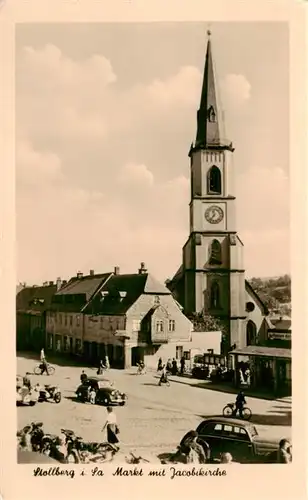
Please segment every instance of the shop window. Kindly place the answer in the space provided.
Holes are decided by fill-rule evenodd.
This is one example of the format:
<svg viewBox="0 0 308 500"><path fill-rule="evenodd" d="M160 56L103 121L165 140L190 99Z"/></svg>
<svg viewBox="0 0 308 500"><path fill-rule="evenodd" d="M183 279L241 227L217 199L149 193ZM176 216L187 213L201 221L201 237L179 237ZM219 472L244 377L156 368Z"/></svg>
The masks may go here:
<svg viewBox="0 0 308 500"><path fill-rule="evenodd" d="M70 319L70 326L74 325L73 324L73 317L71 314Z"/></svg>
<svg viewBox="0 0 308 500"><path fill-rule="evenodd" d="M76 317L76 326L79 327L80 325L80 317L78 314Z"/></svg>
<svg viewBox="0 0 308 500"><path fill-rule="evenodd" d="M212 166L210 170L208 172L207 184L207 188L208 194L214 193L217 194L221 194L221 174L220 169L216 166Z"/></svg>
<svg viewBox="0 0 308 500"><path fill-rule="evenodd" d="M186 361L190 361L191 359L191 352L189 351L184 351L184 358Z"/></svg>
<svg viewBox="0 0 308 500"><path fill-rule="evenodd" d="M75 339L75 351L77 354L81 354L82 350L82 343L81 339Z"/></svg>

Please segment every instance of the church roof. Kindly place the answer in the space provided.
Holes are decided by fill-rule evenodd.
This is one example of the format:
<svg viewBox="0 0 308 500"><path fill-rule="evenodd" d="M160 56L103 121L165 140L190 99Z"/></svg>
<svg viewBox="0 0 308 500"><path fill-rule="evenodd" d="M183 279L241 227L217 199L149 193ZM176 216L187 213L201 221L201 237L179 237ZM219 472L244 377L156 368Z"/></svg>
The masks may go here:
<svg viewBox="0 0 308 500"><path fill-rule="evenodd" d="M210 37L210 32L208 32L208 38L206 55L201 95L200 106L197 115L197 130L195 146L194 148L224 148L233 149L231 143L226 139L225 132L225 128L223 111L220 103L219 96L218 82L216 78L212 53L212 45Z"/></svg>
<svg viewBox="0 0 308 500"><path fill-rule="evenodd" d="M245 281L245 288L247 293L251 295L254 300L258 303L261 308L263 314L267 315L268 313L269 312L267 307L261 299L257 293L253 288L250 283L246 280Z"/></svg>

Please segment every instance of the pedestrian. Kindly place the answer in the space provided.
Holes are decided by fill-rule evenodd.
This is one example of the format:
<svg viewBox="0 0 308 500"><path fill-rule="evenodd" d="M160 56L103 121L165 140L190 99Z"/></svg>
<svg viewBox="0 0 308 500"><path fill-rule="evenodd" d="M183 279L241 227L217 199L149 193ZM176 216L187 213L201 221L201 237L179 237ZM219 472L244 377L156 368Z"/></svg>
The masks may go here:
<svg viewBox="0 0 308 500"><path fill-rule="evenodd" d="M192 429L188 434L185 440L184 445L187 449L187 463L194 463L205 464L209 455L209 444L205 443L207 447L207 456L203 447L197 441L198 437L198 433Z"/></svg>
<svg viewBox="0 0 308 500"><path fill-rule="evenodd" d="M232 455L228 452L225 452L221 454L220 463L227 464L233 464L233 459Z"/></svg>
<svg viewBox="0 0 308 500"><path fill-rule="evenodd" d="M180 371L181 375L183 375L185 371L185 360L184 356L182 356L180 362Z"/></svg>
<svg viewBox="0 0 308 500"><path fill-rule="evenodd" d="M172 363L172 375L176 375L178 371L177 360L176 362L175 358L173 358Z"/></svg>
<svg viewBox="0 0 308 500"><path fill-rule="evenodd" d="M114 445L119 442L119 440L117 436L118 433L119 435L119 429L117 425L117 422L116 415L113 411L112 407L108 406L107 409L107 416L106 421L102 429L102 433L106 428L107 432L107 442Z"/></svg>
<svg viewBox="0 0 308 500"><path fill-rule="evenodd" d="M28 372L26 372L26 374L23 378L23 386L27 387L30 392L31 389L31 381L29 377L30 373Z"/></svg>
<svg viewBox="0 0 308 500"><path fill-rule="evenodd" d="M102 359L101 361L100 359L97 372L97 375L99 375L103 374L103 371L106 367L103 363Z"/></svg>
<svg viewBox="0 0 308 500"><path fill-rule="evenodd" d="M166 366L166 370L167 372L171 372L172 370L172 366L171 359L168 359Z"/></svg>
<svg viewBox="0 0 308 500"><path fill-rule="evenodd" d="M162 358L160 357L158 361L157 372L158 370L158 372L162 370L163 368Z"/></svg>
<svg viewBox="0 0 308 500"><path fill-rule="evenodd" d="M277 453L277 463L283 463L287 464L292 462L292 447L290 441L287 439L282 439L279 444L279 449Z"/></svg>
<svg viewBox="0 0 308 500"><path fill-rule="evenodd" d="M94 388L92 387L89 394L89 398L90 404L95 404L96 396L96 392Z"/></svg>
<svg viewBox="0 0 308 500"><path fill-rule="evenodd" d="M110 368L110 364L108 355L106 355L105 358L105 366L108 371Z"/></svg>
<svg viewBox="0 0 308 500"><path fill-rule="evenodd" d="M87 375L83 369L82 372L82 373L80 377L81 384L84 384L88 377L87 376Z"/></svg>

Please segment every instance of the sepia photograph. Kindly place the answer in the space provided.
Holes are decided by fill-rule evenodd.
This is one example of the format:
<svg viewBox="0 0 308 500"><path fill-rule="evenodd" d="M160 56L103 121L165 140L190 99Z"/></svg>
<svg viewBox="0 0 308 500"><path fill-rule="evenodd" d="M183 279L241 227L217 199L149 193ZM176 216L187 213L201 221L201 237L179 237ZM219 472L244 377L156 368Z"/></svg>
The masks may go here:
<svg viewBox="0 0 308 500"><path fill-rule="evenodd" d="M17 463L22 464L39 464L136 464L189 465L202 464L292 464L292 305L291 301L289 124L290 95L289 26L287 22L199 22L19 23L15 30L16 214L16 348Z"/></svg>

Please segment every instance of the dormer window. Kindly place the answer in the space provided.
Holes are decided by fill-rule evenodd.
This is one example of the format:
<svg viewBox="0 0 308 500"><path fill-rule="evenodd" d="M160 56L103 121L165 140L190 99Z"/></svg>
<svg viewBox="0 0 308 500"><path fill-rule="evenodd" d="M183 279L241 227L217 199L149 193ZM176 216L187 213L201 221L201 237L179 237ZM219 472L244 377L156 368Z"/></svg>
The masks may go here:
<svg viewBox="0 0 308 500"><path fill-rule="evenodd" d="M125 291L119 291L120 301L121 301L127 296L127 292Z"/></svg>
<svg viewBox="0 0 308 500"><path fill-rule="evenodd" d="M107 291L101 291L100 293L101 297L100 300L102 301L108 296L109 292Z"/></svg>
<svg viewBox="0 0 308 500"><path fill-rule="evenodd" d="M214 109L213 106L210 106L208 110L208 118L209 122L214 123L216 122L216 114Z"/></svg>

